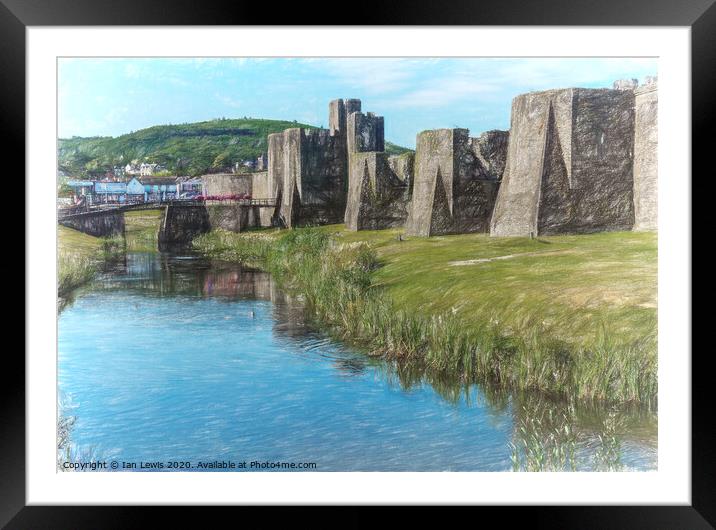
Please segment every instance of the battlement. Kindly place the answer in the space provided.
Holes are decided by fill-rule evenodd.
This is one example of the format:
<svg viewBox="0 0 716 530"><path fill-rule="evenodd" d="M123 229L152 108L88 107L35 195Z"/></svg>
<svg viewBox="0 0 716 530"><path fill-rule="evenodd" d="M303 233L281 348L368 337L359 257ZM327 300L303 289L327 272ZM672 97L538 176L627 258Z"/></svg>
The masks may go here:
<svg viewBox="0 0 716 530"><path fill-rule="evenodd" d="M329 130L331 135L345 135L346 133L347 117L354 112L360 112L361 108L361 99L336 99L329 102Z"/></svg>

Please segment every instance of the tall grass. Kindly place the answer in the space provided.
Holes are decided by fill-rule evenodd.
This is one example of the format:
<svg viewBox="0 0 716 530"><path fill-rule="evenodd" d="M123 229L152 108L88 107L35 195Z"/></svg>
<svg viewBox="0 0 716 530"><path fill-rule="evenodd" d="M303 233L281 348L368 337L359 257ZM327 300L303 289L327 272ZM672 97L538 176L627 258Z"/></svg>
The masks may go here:
<svg viewBox="0 0 716 530"><path fill-rule="evenodd" d="M65 227L60 227L58 243L58 291L59 305L60 311L71 298L74 291L91 280L108 264L122 258L125 252L125 242L123 236L96 238Z"/></svg>
<svg viewBox="0 0 716 530"><path fill-rule="evenodd" d="M95 275L98 269L96 264L93 260L89 260L83 256L70 254L68 255L60 255L58 262L58 296L64 298L71 294L72 291L91 280Z"/></svg>
<svg viewBox="0 0 716 530"><path fill-rule="evenodd" d="M305 297L316 319L334 336L361 345L371 354L423 363L432 370L459 374L472 381L488 381L501 387L530 390L578 399L646 403L655 401L657 390L656 357L656 332L632 342L610 340L609 325L592 340L575 344L566 342L555 330L562 324L553 317L548 323L534 306L523 308L515 304L506 326L503 307L468 321L454 310L424 312L406 309L392 300L383 288L374 284L374 273L381 265L374 248L364 241L341 243L321 228L306 228L280 233L235 234L216 232L200 237L194 245L200 250L217 258L260 263L286 288L298 290Z"/></svg>

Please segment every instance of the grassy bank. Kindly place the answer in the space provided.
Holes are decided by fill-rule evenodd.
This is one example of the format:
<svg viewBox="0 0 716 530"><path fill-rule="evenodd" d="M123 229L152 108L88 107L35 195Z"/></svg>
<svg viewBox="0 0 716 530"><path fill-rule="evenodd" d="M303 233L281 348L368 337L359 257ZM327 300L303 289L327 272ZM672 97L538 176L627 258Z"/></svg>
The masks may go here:
<svg viewBox="0 0 716 530"><path fill-rule="evenodd" d="M58 295L61 300L69 297L74 290L92 279L105 262L115 259L124 252L124 241L122 237L106 238L97 238L67 227L58 226Z"/></svg>
<svg viewBox="0 0 716 530"><path fill-rule="evenodd" d="M287 286L303 292L319 321L338 337L364 345L371 353L420 361L436 370L458 373L471 380L488 380L503 386L580 398L622 402L654 402L657 392L656 234L627 232L541 238L494 238L481 234L399 239L400 230L346 232L341 225L284 232L265 231L242 234L213 232L195 240L196 248L214 257L261 264Z"/></svg>
<svg viewBox="0 0 716 530"><path fill-rule="evenodd" d="M147 210L131 211L125 212L125 235L127 251L149 252L157 250L157 236L163 213L161 209L155 210Z"/></svg>
<svg viewBox="0 0 716 530"><path fill-rule="evenodd" d="M73 291L90 280L109 263L122 258L126 251L150 252L157 250L157 234L162 214L161 210L125 212L125 237L120 236L101 238L94 237L64 226L58 226L58 295L60 299L60 307L62 307Z"/></svg>

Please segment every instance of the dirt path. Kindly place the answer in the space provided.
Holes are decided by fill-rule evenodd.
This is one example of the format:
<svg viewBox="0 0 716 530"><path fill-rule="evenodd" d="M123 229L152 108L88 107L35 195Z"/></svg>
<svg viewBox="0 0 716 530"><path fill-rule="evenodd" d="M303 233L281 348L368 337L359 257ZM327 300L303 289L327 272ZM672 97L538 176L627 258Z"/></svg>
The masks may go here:
<svg viewBox="0 0 716 530"><path fill-rule="evenodd" d="M469 260L457 261L449 262L448 265L453 266L460 266L477 264L500 260L505 260L519 257L539 255L560 254L571 252L568 250L551 250L549 251L539 251L498 256L490 258L484 258Z"/></svg>

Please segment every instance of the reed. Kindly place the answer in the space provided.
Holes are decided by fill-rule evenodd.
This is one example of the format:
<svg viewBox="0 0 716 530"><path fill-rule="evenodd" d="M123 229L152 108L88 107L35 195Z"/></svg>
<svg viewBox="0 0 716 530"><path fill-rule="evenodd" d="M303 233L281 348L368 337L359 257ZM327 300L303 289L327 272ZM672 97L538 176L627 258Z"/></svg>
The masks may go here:
<svg viewBox="0 0 716 530"><path fill-rule="evenodd" d="M416 306L405 298L405 293L377 280L384 276L386 250L379 254L380 243L358 240L347 240L324 228L305 228L282 232L273 231L244 234L213 232L195 240L195 247L213 257L261 264L287 289L300 292L305 298L317 321L333 336L360 346L370 354L423 363L431 370L457 374L476 382L488 381L499 386L540 392L584 400L649 403L655 401L657 393L656 331L655 320L646 315L637 330L651 329L651 333L631 335L618 328L625 322L612 314L591 312L588 320L579 311L538 298L533 299L515 294L512 303L506 303L487 291L481 293L485 301L478 302L478 310L468 313L453 306L443 309L435 305ZM429 275L419 280L427 284L442 281ZM586 322L600 331L585 333ZM391 258L393 266L402 259L401 255ZM453 297L453 304L461 302L458 294ZM422 253L418 252L407 257L414 259Z"/></svg>

